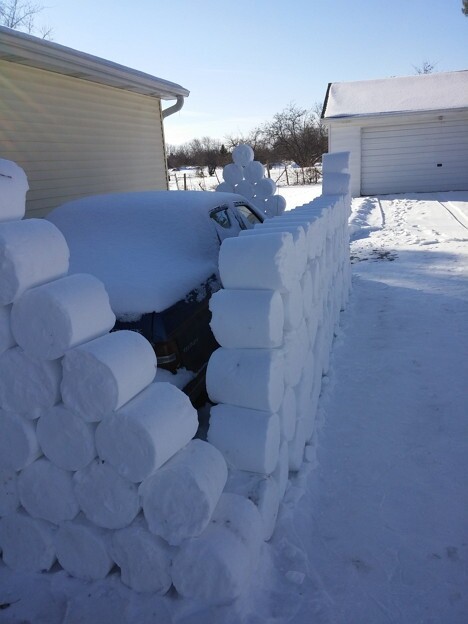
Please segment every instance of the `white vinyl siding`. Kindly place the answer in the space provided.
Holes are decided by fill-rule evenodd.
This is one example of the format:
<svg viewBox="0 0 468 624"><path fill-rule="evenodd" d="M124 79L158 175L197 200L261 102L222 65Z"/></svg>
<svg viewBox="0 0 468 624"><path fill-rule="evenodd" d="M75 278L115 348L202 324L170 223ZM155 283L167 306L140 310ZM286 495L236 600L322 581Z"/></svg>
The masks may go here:
<svg viewBox="0 0 468 624"><path fill-rule="evenodd" d="M42 216L51 209L68 200L92 194L138 190L167 189L167 180L161 111L159 99L51 72L24 66L12 62L0 61L0 157L17 162L27 172L30 188L27 198L28 216Z"/></svg>
<svg viewBox="0 0 468 624"><path fill-rule="evenodd" d="M341 124L329 125L329 152L339 152L350 151L349 170L351 179L350 184L350 191L352 196L356 196L360 194L361 149L360 151L361 131L360 127L349 124Z"/></svg>
<svg viewBox="0 0 468 624"><path fill-rule="evenodd" d="M362 127L361 168L361 195L410 192L425 192L455 190L468 190L468 112L454 118L447 119L443 118L419 123Z"/></svg>

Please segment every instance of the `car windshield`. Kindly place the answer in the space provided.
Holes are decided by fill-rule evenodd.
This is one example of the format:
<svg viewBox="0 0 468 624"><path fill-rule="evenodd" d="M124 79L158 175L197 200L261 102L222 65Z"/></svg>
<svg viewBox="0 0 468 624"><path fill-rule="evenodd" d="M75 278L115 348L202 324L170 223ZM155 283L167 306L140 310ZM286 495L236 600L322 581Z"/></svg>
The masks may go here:
<svg viewBox="0 0 468 624"><path fill-rule="evenodd" d="M241 204L236 204L236 207L240 214L245 218L248 223L252 225L252 226L256 224L261 223L261 221L257 215L253 212L249 206Z"/></svg>

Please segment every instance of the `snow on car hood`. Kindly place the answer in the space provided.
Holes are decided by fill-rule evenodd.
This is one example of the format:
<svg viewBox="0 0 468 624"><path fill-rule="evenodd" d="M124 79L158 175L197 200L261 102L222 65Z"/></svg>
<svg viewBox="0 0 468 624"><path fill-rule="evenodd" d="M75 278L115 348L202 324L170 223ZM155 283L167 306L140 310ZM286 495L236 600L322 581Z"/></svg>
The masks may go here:
<svg viewBox="0 0 468 624"><path fill-rule="evenodd" d="M72 201L54 210L47 218L63 232L70 249L70 273L90 273L102 280L109 294L111 305L118 318L136 318L144 313L164 310L183 298L190 291L218 270L219 244L214 223L208 215L212 208L223 204L226 197L221 193L161 191L100 195Z"/></svg>

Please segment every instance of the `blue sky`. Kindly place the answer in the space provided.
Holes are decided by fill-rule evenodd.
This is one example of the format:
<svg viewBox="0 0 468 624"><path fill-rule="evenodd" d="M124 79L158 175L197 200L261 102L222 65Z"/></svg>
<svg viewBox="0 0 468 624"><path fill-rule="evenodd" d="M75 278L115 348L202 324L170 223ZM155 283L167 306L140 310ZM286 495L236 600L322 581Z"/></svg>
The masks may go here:
<svg viewBox="0 0 468 624"><path fill-rule="evenodd" d="M52 26L54 41L178 83L192 91L182 110L165 121L166 141L174 145L202 135L222 139L227 135L246 133L292 103L304 108L311 108L318 102L322 103L328 82L362 80L415 73L414 67L428 61L435 64L438 71L468 69L468 18L461 13L461 0L298 0L288 3L271 0L165 0L138 0L133 3L115 0L52 0L38 20Z"/></svg>

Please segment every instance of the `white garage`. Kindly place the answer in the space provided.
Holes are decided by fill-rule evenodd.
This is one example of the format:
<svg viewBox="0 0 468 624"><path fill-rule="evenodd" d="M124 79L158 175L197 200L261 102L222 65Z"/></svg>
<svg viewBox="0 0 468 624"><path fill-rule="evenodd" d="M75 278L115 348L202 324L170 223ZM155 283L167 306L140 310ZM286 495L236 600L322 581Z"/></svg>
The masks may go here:
<svg viewBox="0 0 468 624"><path fill-rule="evenodd" d="M330 83L322 115L329 128L329 151L350 151L351 188L353 196L411 192L426 192L460 190L468 190L468 71L462 71L348 83Z"/></svg>

